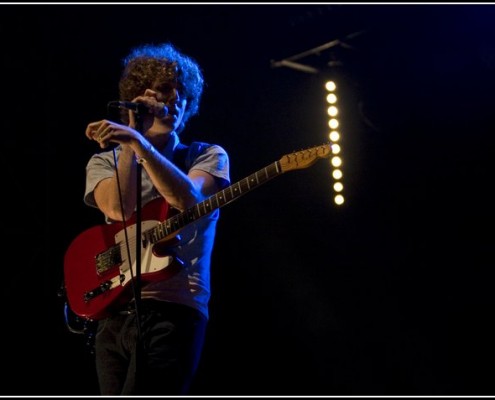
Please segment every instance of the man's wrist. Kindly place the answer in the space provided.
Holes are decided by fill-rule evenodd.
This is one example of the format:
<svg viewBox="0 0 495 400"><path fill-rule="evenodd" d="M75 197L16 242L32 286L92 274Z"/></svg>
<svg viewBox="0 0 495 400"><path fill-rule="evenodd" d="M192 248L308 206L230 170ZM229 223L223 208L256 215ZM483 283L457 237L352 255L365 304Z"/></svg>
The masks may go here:
<svg viewBox="0 0 495 400"><path fill-rule="evenodd" d="M149 155L153 156L153 155L156 151L156 150L152 144L148 142L147 141L146 151ZM137 163L142 164L149 162L147 160L147 158L149 156L143 157L142 157L137 154L135 156Z"/></svg>

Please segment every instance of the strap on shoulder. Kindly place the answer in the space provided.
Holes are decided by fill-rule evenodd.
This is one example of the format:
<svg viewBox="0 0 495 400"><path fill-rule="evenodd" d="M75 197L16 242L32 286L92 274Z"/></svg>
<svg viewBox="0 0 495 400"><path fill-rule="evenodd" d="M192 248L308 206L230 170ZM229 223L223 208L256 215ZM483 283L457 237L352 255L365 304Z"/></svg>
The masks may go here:
<svg viewBox="0 0 495 400"><path fill-rule="evenodd" d="M183 172L187 172L185 162L187 153L188 153L189 146L179 143L176 147L174 151L173 158L173 163L183 171Z"/></svg>
<svg viewBox="0 0 495 400"><path fill-rule="evenodd" d="M184 172L187 173L193 161L206 149L212 145L204 142L193 142L188 146L179 142L174 151L173 160L174 164L178 167Z"/></svg>

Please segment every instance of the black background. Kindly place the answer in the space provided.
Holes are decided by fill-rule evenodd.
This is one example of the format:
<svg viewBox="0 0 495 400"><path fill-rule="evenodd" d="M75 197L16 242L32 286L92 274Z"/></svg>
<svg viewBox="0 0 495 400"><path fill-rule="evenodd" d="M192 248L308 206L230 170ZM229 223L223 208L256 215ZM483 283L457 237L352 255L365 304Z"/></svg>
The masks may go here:
<svg viewBox="0 0 495 400"><path fill-rule="evenodd" d="M493 372L494 344L492 166L494 145L493 100L495 65L494 5L366 5L296 4L126 5L1 5L0 18L2 97L3 249L2 302L3 377L0 392L4 395L98 395L92 359L81 335L68 332L63 319L63 302L56 296L63 277L63 254L74 237L87 228L102 223L102 215L82 204L85 162L98 147L83 136L88 122L107 117L106 102L118 99L117 85L122 59L134 45L171 41L201 64L207 83L200 111L183 134L183 141L200 140L221 144L230 154L232 183L239 180L290 153L327 142L324 80L329 76L339 81L345 205L334 206L329 161L321 160L309 168L284 174L222 209L212 267L211 318L206 345L192 395L489 395L494 393ZM335 46L299 61L318 67L320 74L310 74L288 68L271 68L271 61L286 58L341 38L347 46Z"/></svg>

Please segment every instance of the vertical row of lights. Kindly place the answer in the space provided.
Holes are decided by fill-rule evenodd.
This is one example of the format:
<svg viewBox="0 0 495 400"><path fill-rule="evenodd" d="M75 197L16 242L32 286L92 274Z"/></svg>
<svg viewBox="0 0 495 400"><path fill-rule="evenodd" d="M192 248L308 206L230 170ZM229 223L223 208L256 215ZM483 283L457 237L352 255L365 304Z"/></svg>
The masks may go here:
<svg viewBox="0 0 495 400"><path fill-rule="evenodd" d="M334 200L335 204L340 205L344 203L343 186L342 180L343 180L342 164L340 140L341 140L341 136L338 130L339 126L338 116L339 112L337 105L338 101L337 94L337 87L335 81L327 81L325 84L325 88L327 92L327 96L326 98L328 106L327 110L328 118L328 125L330 129L329 137L331 144L332 157L330 158L330 162L332 169Z"/></svg>

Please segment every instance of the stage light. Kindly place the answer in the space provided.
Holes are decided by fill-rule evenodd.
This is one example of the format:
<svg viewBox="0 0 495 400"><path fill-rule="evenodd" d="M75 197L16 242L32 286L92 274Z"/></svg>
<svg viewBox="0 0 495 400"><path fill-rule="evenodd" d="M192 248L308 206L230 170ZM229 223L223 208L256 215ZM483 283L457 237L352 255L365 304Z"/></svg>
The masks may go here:
<svg viewBox="0 0 495 400"><path fill-rule="evenodd" d="M339 132L335 131L332 131L329 133L329 137L330 141L334 142L338 142L340 140L340 136Z"/></svg>
<svg viewBox="0 0 495 400"><path fill-rule="evenodd" d="M327 103L331 104L335 104L337 101L337 97L334 93L330 93L329 95L328 93L326 100L327 98Z"/></svg>
<svg viewBox="0 0 495 400"><path fill-rule="evenodd" d="M343 188L343 184L340 182L335 182L333 186L333 187L336 193L337 192L342 192Z"/></svg>
<svg viewBox="0 0 495 400"><path fill-rule="evenodd" d="M329 134L329 138L332 143L331 148L333 156L330 161L331 166L333 167L332 176L334 180L333 187L334 192L338 194L334 196L334 203L340 205L344 203L344 197L342 193L344 188L342 181L343 175L342 171L340 168L344 162L340 155L342 150L341 145L336 143L336 142L340 141L341 137L340 133L336 130L340 124L337 116L339 113L339 109L337 106L337 102L338 98L335 92L337 91L337 85L335 81L330 80L325 83L325 88L327 91L326 100L329 105L327 109L327 113L329 117L328 125L331 129Z"/></svg>
<svg viewBox="0 0 495 400"><path fill-rule="evenodd" d="M338 128L339 124L339 121L335 118L331 118L328 122L328 124L331 129L335 129Z"/></svg>
<svg viewBox="0 0 495 400"><path fill-rule="evenodd" d="M340 167L342 164L342 159L340 157L336 156L331 158L331 164L335 167Z"/></svg>
<svg viewBox="0 0 495 400"><path fill-rule="evenodd" d="M343 195L339 194L334 197L334 201L337 205L341 205L343 204L345 200Z"/></svg>
<svg viewBox="0 0 495 400"><path fill-rule="evenodd" d="M325 87L327 91L332 92L336 90L336 86L335 82L330 80L325 83Z"/></svg>
<svg viewBox="0 0 495 400"><path fill-rule="evenodd" d="M335 106L330 106L327 110L328 115L332 117L333 117L337 116L338 112L338 108Z"/></svg>

